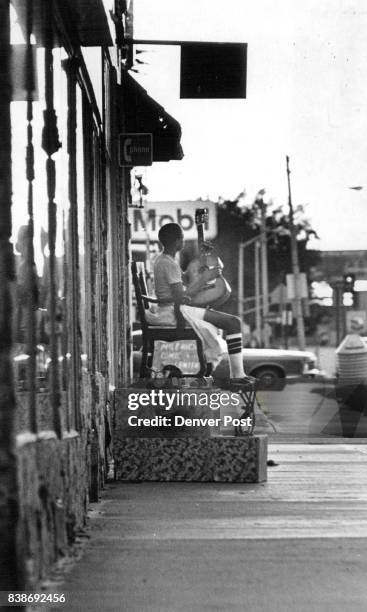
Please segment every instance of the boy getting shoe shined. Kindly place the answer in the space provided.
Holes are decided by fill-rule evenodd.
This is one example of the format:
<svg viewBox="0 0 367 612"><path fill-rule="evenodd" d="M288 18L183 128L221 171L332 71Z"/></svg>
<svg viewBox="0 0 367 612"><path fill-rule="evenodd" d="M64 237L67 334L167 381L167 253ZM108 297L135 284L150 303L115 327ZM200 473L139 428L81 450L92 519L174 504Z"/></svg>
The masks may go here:
<svg viewBox="0 0 367 612"><path fill-rule="evenodd" d="M219 329L224 331L229 358L230 375L231 383L238 384L244 383L250 379L246 377L243 366L241 322L238 317L208 308L197 307L189 304L193 298L205 287L208 282L218 277L221 273L219 266L211 269L205 269L198 278L187 285L184 274L175 260L175 255L182 250L184 243L184 235L181 227L175 223L169 223L161 227L158 236L164 250L156 259L154 263L154 277L155 291L158 302L158 308L156 313L150 315L150 324L163 325L176 325L174 305L179 304L180 311L187 324L193 328L203 343L203 348L207 361L215 368L225 350L225 344L223 349L223 340L218 333Z"/></svg>

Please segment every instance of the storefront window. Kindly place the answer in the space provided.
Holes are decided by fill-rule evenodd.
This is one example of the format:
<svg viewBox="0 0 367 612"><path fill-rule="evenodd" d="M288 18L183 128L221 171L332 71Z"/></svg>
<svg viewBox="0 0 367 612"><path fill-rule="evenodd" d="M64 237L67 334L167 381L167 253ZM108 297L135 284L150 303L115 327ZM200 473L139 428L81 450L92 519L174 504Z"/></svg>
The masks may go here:
<svg viewBox="0 0 367 612"><path fill-rule="evenodd" d="M56 44L51 54L40 47L27 48L23 40L23 71L31 53L34 59L35 88L29 92L29 78L24 88L16 91L16 101L12 105L13 204L12 213L15 266L13 333L14 343L13 356L15 385L18 409L17 431L56 431L59 435L63 431L77 428L81 360L86 351L83 333L85 322L79 320L80 312L84 318L84 214L82 108L80 93L70 109L70 76L65 69L66 51ZM70 113L77 118L77 135L74 150L70 149ZM13 12L13 40L21 35ZM57 145L51 151L47 142L51 131ZM77 197L72 198L71 181L77 184ZM55 127L46 121L51 117L56 119ZM52 73L53 77L46 84L45 75Z"/></svg>
<svg viewBox="0 0 367 612"><path fill-rule="evenodd" d="M20 430L53 429L52 413L48 408L49 381L48 377L49 351L48 289L49 285L48 248L48 208L46 170L45 171L46 155L42 148L42 134L44 99L43 67L44 63L44 51L38 48L34 55L36 62L34 71L37 81L37 88L33 95L33 100L27 103L25 90L22 100L13 102L12 109L13 205L13 237L16 277L14 289L14 312L13 325L14 347L13 355L15 382L19 411L19 426Z"/></svg>

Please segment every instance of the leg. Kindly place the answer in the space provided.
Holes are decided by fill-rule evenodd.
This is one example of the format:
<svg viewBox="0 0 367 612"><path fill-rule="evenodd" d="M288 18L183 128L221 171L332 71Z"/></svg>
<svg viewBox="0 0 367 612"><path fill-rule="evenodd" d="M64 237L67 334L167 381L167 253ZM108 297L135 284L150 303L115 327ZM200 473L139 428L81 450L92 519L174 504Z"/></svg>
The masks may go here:
<svg viewBox="0 0 367 612"><path fill-rule="evenodd" d="M143 338L142 356L140 368L140 378L145 378L147 375L147 361L148 345L147 341Z"/></svg>
<svg viewBox="0 0 367 612"><path fill-rule="evenodd" d="M200 367L198 374L199 377L203 377L206 373L207 367L206 360L204 355L202 343L199 337L196 341L197 351Z"/></svg>
<svg viewBox="0 0 367 612"><path fill-rule="evenodd" d="M152 375L153 356L154 354L154 340L151 338L148 339L147 354L147 358L146 369L149 379Z"/></svg>
<svg viewBox="0 0 367 612"><path fill-rule="evenodd" d="M204 320L225 331L229 357L230 375L231 378L243 378L245 374L243 366L242 351L242 338L241 321L238 317L217 311L211 310L206 310L204 317Z"/></svg>
<svg viewBox="0 0 367 612"><path fill-rule="evenodd" d="M241 333L241 321L239 317L225 313L209 309L206 309L204 316L204 320L211 323L218 328L224 330L228 334L236 334Z"/></svg>

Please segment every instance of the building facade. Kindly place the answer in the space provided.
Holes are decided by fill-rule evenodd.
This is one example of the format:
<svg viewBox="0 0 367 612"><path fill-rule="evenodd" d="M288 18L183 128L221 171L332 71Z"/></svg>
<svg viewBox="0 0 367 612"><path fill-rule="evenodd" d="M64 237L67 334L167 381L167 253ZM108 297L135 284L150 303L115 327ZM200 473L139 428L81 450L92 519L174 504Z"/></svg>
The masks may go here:
<svg viewBox="0 0 367 612"><path fill-rule="evenodd" d="M84 525L89 502L97 500L112 464L112 414L115 389L128 383L131 376L129 238L130 169L119 164L118 133L137 131L153 133L153 161L182 158L179 125L128 74L130 56L125 37L131 17L129 4L123 1L107 2L100 0L0 0L0 135L0 190L2 206L0 213L0 354L1 362L0 435L2 467L0 474L0 528L3 545L0 569L1 590L29 589L45 576L51 564L66 552Z"/></svg>

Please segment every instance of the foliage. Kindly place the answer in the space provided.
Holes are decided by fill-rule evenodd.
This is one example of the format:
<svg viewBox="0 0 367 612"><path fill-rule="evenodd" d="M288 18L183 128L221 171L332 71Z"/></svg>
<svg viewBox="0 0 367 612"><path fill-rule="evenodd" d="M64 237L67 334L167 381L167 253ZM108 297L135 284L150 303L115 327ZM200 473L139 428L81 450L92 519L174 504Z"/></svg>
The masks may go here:
<svg viewBox="0 0 367 612"><path fill-rule="evenodd" d="M280 283L285 281L285 275L292 272L291 256L290 221L289 213L285 207L274 208L271 201L264 204L263 197L264 192L260 192L252 204L246 204L244 194L240 194L234 201L218 201L218 236L215 242L216 251L223 261L225 269L225 276L232 286L233 296L232 302L227 309L234 312L236 308L237 287L238 283L238 246L240 242L244 243L260 234L262 209L264 210L267 241L267 252L269 284L270 292ZM311 236L317 236L305 214L302 206L296 206L294 212L294 226L297 239L300 269L307 274L320 260L319 252L306 249ZM245 297L254 296L254 245L249 245L245 250L245 264L244 279Z"/></svg>

